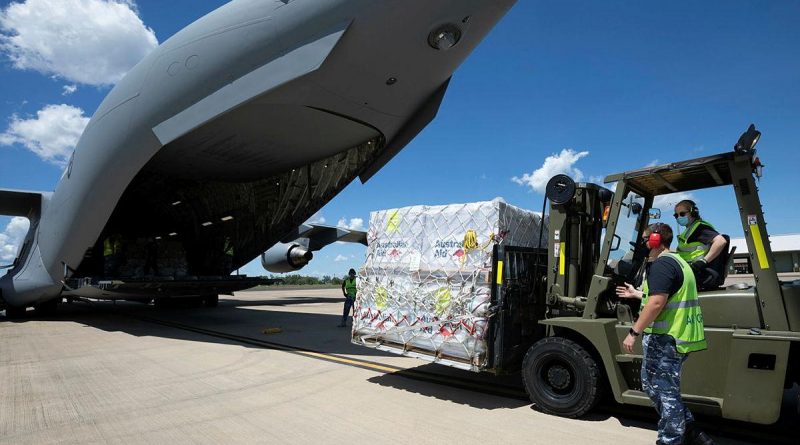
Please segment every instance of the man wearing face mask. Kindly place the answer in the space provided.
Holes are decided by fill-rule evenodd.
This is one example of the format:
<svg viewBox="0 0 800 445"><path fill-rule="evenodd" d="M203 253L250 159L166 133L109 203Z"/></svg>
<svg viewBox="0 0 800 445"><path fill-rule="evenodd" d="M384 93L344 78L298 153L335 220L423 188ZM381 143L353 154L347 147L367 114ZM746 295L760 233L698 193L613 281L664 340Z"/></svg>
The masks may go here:
<svg viewBox="0 0 800 445"><path fill-rule="evenodd" d="M688 263L668 250L673 238L673 232L667 224L658 223L650 226L644 233L649 234L646 244L649 250L646 274L642 290L637 290L628 283L615 289L619 298L633 298L642 299L642 311L623 342L623 349L631 354L637 338L643 334L642 340L643 356L641 370L642 389L647 393L660 416L658 427L658 444L714 444L713 440L695 427L693 415L682 403L680 389L681 367L691 352L707 349L704 333L703 319L693 272Z"/></svg>
<svg viewBox="0 0 800 445"><path fill-rule="evenodd" d="M724 237L716 231L712 225L701 218L698 207L693 200L683 200L676 205L674 216L679 226L685 227L684 232L678 235L677 254L689 263L695 275L699 291L714 289L722 285L721 278L726 264L718 264L727 248L728 243Z"/></svg>

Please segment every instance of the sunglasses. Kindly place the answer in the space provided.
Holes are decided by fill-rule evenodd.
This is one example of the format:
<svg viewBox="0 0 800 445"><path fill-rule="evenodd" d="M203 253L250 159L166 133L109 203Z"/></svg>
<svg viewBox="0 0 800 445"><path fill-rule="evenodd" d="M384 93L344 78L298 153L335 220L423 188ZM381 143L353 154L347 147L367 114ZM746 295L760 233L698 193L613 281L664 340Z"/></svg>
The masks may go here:
<svg viewBox="0 0 800 445"><path fill-rule="evenodd" d="M676 218L685 216L691 212L687 211L683 211L681 212L675 213L672 215Z"/></svg>

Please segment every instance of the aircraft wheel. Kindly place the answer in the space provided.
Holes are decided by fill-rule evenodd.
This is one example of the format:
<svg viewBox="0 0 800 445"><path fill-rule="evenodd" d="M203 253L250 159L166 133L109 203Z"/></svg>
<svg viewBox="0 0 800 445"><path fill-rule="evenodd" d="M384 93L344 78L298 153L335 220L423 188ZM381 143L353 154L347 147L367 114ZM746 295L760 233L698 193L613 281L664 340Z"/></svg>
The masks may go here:
<svg viewBox="0 0 800 445"><path fill-rule="evenodd" d="M219 295L210 295L203 298L203 303L205 307L217 307L219 302Z"/></svg>
<svg viewBox="0 0 800 445"><path fill-rule="evenodd" d="M56 314L61 298L52 299L45 302L40 303L34 306L37 315L46 316Z"/></svg>
<svg viewBox="0 0 800 445"><path fill-rule="evenodd" d="M594 358L578 343L561 337L549 337L538 341L528 351L523 362L522 375L526 390L531 400L540 411L550 414L571 418L580 417L594 407L601 395L601 372Z"/></svg>
<svg viewBox="0 0 800 445"><path fill-rule="evenodd" d="M24 318L26 315L26 307L18 307L8 306L5 308L6 314L6 319L16 320Z"/></svg>

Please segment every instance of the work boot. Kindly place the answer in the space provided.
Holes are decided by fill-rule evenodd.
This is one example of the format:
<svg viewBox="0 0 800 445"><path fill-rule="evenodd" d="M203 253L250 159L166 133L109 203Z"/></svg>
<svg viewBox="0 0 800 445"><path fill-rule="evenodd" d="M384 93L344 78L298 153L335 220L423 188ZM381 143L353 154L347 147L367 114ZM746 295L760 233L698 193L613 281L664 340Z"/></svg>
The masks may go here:
<svg viewBox="0 0 800 445"><path fill-rule="evenodd" d="M686 423L685 442L688 445L715 445L714 440L704 432L700 430L695 426L694 422Z"/></svg>

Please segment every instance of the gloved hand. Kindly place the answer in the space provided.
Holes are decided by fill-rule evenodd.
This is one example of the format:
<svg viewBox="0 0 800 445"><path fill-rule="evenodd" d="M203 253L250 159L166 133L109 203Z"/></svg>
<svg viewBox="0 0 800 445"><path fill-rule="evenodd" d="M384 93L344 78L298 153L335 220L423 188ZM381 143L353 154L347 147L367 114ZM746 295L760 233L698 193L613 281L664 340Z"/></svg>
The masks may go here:
<svg viewBox="0 0 800 445"><path fill-rule="evenodd" d="M690 265L693 271L696 273L703 270L708 267L707 266L707 262L703 259L698 259L700 260L693 261Z"/></svg>

